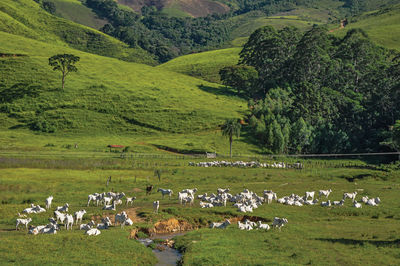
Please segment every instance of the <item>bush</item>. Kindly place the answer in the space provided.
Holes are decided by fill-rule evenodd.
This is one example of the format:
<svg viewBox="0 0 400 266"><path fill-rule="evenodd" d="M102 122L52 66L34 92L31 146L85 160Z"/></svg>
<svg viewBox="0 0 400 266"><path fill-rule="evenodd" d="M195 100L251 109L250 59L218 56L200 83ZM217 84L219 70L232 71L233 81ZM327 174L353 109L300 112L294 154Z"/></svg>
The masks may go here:
<svg viewBox="0 0 400 266"><path fill-rule="evenodd" d="M41 117L35 121L31 124L30 128L35 131L39 131L47 133L55 133L57 128L55 124L46 120L42 117Z"/></svg>
<svg viewBox="0 0 400 266"><path fill-rule="evenodd" d="M45 0L42 4L43 9L49 13L51 14L55 14L56 10L56 7L54 3L52 2L46 1Z"/></svg>

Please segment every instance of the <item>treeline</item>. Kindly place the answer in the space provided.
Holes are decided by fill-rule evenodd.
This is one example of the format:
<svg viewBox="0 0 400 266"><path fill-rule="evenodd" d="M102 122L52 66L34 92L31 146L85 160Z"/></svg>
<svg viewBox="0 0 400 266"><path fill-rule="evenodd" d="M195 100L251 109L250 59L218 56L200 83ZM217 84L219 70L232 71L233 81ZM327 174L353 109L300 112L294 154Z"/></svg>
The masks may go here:
<svg viewBox="0 0 400 266"><path fill-rule="evenodd" d="M240 55L240 65L221 70L221 77L225 84L235 87L240 94L250 98L249 103L250 113L248 120L252 137L269 153L324 153L376 151L384 149L382 145L391 135L390 128L400 117L400 55L396 52L379 47L370 41L366 33L361 30L350 30L344 38L337 38L328 34L327 28L316 26L303 34L294 28L286 28L279 30L267 26L254 32L245 45Z"/></svg>
<svg viewBox="0 0 400 266"><path fill-rule="evenodd" d="M207 50L220 47L232 38L230 36L233 29L237 26L234 21L229 19L234 16L256 10L263 12L268 15L283 11L291 10L299 5L311 6L317 0L243 0L233 1L234 6L231 11L225 14L214 14L206 17L192 18L191 17L183 18L169 17L163 14L153 6L144 6L141 11L141 15L129 10L121 7L113 0L86 0L86 5L92 9L100 17L105 18L110 22L100 30L105 33L117 38L133 47L138 46L155 55L158 61L164 62L180 55Z"/></svg>
<svg viewBox="0 0 400 266"><path fill-rule="evenodd" d="M303 6L310 7L315 6L316 0L237 0L233 2L239 7L234 12L234 14L241 14L246 13L252 11L259 11L263 12L267 15L272 15L279 12L291 10L299 6Z"/></svg>
<svg viewBox="0 0 400 266"><path fill-rule="evenodd" d="M131 11L120 8L116 2L112 0L87 0L86 5L91 8L101 17L106 18L110 23L105 25L101 30L106 33L121 40L133 47L138 46L155 55L160 62L165 62L179 55L186 54L192 52L220 46L229 39L230 33L229 25L223 19L224 16L215 15L199 18L171 18L158 12L155 8L144 7L142 11L143 17Z"/></svg>
<svg viewBox="0 0 400 266"><path fill-rule="evenodd" d="M345 12L346 13L350 15L358 15L364 12L365 12L378 9L392 5L400 3L400 0L378 0L380 1L374 0L342 0L343 4L343 8Z"/></svg>

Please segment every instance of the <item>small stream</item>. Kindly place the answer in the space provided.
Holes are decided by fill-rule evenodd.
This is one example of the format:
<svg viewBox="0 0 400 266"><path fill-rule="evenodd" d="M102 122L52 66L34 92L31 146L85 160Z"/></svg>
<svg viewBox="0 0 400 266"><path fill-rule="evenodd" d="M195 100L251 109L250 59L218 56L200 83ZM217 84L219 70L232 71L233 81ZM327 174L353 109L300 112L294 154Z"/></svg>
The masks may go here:
<svg viewBox="0 0 400 266"><path fill-rule="evenodd" d="M181 259L182 255L180 252L175 249L171 248L166 245L162 244L157 245L162 246L163 250L153 249L153 254L157 257L158 261L157 266L173 265L177 265L177 262ZM149 238L139 239L138 239L143 245L147 246L154 242L152 241L155 239L164 239L162 240L170 239L176 236L182 235L185 233L180 232L179 233L165 234L157 234Z"/></svg>

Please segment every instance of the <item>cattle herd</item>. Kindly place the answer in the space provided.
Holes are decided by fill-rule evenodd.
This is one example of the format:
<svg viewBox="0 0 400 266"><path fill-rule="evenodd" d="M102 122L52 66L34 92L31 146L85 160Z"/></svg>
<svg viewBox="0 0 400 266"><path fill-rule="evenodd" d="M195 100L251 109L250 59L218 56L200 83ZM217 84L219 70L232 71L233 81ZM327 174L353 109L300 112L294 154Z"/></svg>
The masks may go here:
<svg viewBox="0 0 400 266"><path fill-rule="evenodd" d="M198 205L202 208L213 208L217 206L222 206L226 207L228 202L237 208L238 212L246 213L254 210L265 203L270 204L274 201L281 204L299 207L309 205L315 205L319 204L323 207L338 206L343 206L346 199L352 200L352 206L356 208L361 208L362 204L356 201L357 191L350 193L344 193L341 200L334 201L328 200L332 190L319 190L317 196L315 191L306 191L303 196L293 194L278 198L276 193L271 190L264 190L261 197L254 192L246 189L239 193L231 194L229 188L218 188L216 192L209 195L206 193L195 196L198 190L197 188L181 190L178 194L178 199L180 204L186 206L192 206L196 198L200 200ZM77 211L73 215L68 213L69 207L68 202L61 206L56 207L53 213L55 217L50 217L48 225L31 226L27 228L32 219L29 215L45 212L51 208L53 197L52 195L45 200L46 209L34 204L23 210L16 220L16 231L20 225L25 226L29 234L56 234L62 227L57 223L62 223L66 230L72 230L74 223L88 235L100 235L102 230L108 229L112 224L110 217L103 217L100 223L96 224L93 220L86 224L82 224L82 220L86 212L84 209ZM117 206L123 204L122 200L125 196L126 201L125 206L132 205L136 197L127 197L125 193L103 192L88 195L87 207L91 204L98 206L101 204L103 210L111 210L116 211ZM242 230L250 230L254 229L269 230L271 225L264 224L260 221L256 222L248 220L244 222L238 221L238 228ZM126 212L122 211L123 212L115 214L115 225L119 224L122 227L126 225L132 225L133 221L129 218ZM271 226L280 230L289 221L285 218L274 217ZM365 204L371 206L378 206L381 201L379 197L371 198L365 196L360 199ZM210 223L210 228L225 228L232 223L228 220L222 222ZM167 195L170 200L174 192L170 189L158 188L157 192L161 193L162 199ZM153 209L155 213L158 213L160 206L160 201L158 200L153 202ZM325 201L319 202L320 198L325 198Z"/></svg>
<svg viewBox="0 0 400 266"><path fill-rule="evenodd" d="M284 168L303 169L303 164L299 163L300 162L292 163L287 163L281 162L275 163L262 163L255 161L248 162L240 161L231 162L229 161L211 161L207 162L200 162L196 163L192 162L189 162L189 166L206 167L230 167L251 168Z"/></svg>

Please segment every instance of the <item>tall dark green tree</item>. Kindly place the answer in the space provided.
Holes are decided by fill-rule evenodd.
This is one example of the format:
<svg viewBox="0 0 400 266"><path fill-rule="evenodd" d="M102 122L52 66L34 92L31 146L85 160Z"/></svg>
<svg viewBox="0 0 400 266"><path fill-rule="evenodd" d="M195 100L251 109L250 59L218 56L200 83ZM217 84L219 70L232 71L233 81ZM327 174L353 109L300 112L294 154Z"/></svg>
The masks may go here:
<svg viewBox="0 0 400 266"><path fill-rule="evenodd" d="M64 89L65 82L65 78L72 72L77 72L78 68L74 65L80 60L80 57L70 54L59 54L53 56L49 58L49 65L52 66L54 71L60 71L62 74L62 89Z"/></svg>
<svg viewBox="0 0 400 266"><path fill-rule="evenodd" d="M237 90L238 95L239 94L243 93L247 96L251 96L254 94L253 87L256 86L256 81L258 77L258 74L254 67L241 65L234 66L229 66L222 69L219 72L220 77L223 84L231 87Z"/></svg>
<svg viewBox="0 0 400 266"><path fill-rule="evenodd" d="M230 157L232 157L232 149L233 137L237 137L237 139L240 135L241 125L238 119L229 119L225 121L221 128L222 130L222 135L228 137L230 145Z"/></svg>

